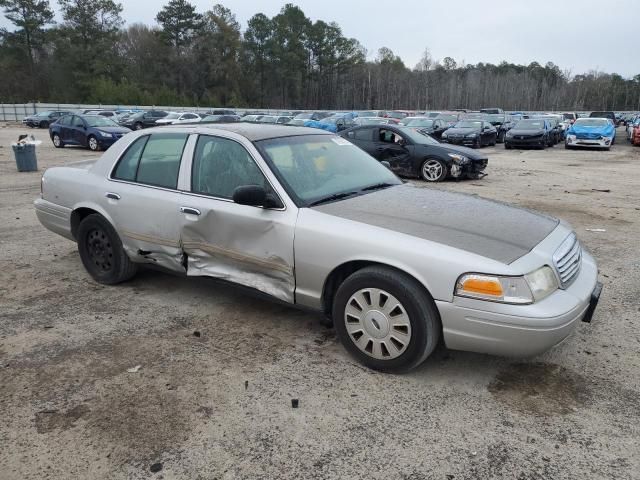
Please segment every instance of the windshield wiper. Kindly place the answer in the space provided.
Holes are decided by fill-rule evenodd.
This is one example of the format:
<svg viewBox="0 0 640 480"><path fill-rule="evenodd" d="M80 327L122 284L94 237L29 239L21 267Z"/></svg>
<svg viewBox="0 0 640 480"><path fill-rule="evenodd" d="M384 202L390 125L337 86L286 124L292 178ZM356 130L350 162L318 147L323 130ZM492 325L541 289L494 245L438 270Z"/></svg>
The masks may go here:
<svg viewBox="0 0 640 480"><path fill-rule="evenodd" d="M358 193L359 192L346 192L334 194L324 197L309 204L309 207L317 206L318 205L332 201L343 199L349 197Z"/></svg>
<svg viewBox="0 0 640 480"><path fill-rule="evenodd" d="M380 183L372 185L363 188L359 191L369 191L382 189L390 187L395 186L395 184L385 183Z"/></svg>

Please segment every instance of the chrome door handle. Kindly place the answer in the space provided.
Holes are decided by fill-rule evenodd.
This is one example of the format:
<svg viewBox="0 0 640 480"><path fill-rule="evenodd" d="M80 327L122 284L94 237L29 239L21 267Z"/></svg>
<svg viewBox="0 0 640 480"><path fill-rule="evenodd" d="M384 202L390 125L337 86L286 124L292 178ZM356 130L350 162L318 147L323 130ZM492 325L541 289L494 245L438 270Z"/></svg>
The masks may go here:
<svg viewBox="0 0 640 480"><path fill-rule="evenodd" d="M180 208L181 213L199 216L202 213L198 209L190 207L184 207L184 206Z"/></svg>
<svg viewBox="0 0 640 480"><path fill-rule="evenodd" d="M119 194L111 192L107 192L105 195L106 198L114 200L120 200L121 198L121 196Z"/></svg>

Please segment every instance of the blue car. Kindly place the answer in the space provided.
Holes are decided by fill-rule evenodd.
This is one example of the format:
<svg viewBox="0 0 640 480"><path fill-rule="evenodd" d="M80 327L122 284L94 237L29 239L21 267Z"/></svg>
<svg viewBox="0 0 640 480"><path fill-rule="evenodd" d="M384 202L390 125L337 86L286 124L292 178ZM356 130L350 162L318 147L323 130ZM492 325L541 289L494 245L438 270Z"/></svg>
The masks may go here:
<svg viewBox="0 0 640 480"><path fill-rule="evenodd" d="M590 147L601 148L607 150L615 143L616 133L616 129L611 120L607 118L578 118L566 132L565 147L567 149Z"/></svg>
<svg viewBox="0 0 640 480"><path fill-rule="evenodd" d="M53 143L56 148L62 148L67 145L78 145L88 148L93 151L103 150L108 148L123 136L132 131L128 128L122 127L113 121L100 115L69 115L63 117L56 122L51 124L49 128L50 137Z"/></svg>
<svg viewBox="0 0 640 480"><path fill-rule="evenodd" d="M305 121L303 125L306 127L317 128L325 130L330 132L335 133L345 130L354 126L354 119L358 115L354 113L337 113L318 121L312 120Z"/></svg>

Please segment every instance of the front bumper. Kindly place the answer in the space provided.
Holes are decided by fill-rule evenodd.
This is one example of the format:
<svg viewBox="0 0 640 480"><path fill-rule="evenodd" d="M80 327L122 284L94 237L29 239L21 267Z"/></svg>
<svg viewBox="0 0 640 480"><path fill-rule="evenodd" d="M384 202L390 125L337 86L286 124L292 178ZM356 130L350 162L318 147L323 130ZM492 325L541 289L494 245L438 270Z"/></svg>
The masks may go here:
<svg viewBox="0 0 640 480"><path fill-rule="evenodd" d="M447 143L455 145L465 145L474 146L477 141L478 137L471 138L461 137L450 137L444 138L440 137L443 143Z"/></svg>
<svg viewBox="0 0 640 480"><path fill-rule="evenodd" d="M545 145L545 141L544 137L522 137L515 136L511 137L505 137L505 144L515 147L530 147L543 146Z"/></svg>
<svg viewBox="0 0 640 480"><path fill-rule="evenodd" d="M609 148L612 144L612 140L604 139L592 139L572 138L566 137L566 145L572 147L585 147L587 148L592 147Z"/></svg>
<svg viewBox="0 0 640 480"><path fill-rule="evenodd" d="M445 343L447 348L512 357L527 357L540 354L561 342L571 334L580 321L590 321L599 297L599 291L597 279L597 267L594 260L587 252L583 251L581 272L566 290L558 290L542 301L529 305L508 305L477 300L455 297L453 302L435 301L441 316Z"/></svg>

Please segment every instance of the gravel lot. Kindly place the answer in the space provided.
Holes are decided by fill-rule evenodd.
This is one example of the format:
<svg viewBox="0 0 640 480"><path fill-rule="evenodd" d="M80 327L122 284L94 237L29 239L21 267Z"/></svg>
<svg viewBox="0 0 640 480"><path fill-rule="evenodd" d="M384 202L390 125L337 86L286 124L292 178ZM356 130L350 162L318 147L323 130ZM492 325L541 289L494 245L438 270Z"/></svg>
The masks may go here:
<svg viewBox="0 0 640 480"><path fill-rule="evenodd" d="M265 478L514 479L640 479L640 248L640 148L630 147L622 137L610 152L566 151L560 146L544 151L506 151L500 146L490 149L489 176L479 181L448 182L436 188L468 192L543 211L570 222L598 261L605 288L593 324L581 324L573 336L555 349L534 359L516 360L439 349L422 367L408 375L395 376L366 371L348 356L319 316L284 306L208 279L187 279L145 270L131 282L112 288L94 283L83 269L74 244L45 230L37 221L32 205L43 169L96 155L78 148L54 149L45 132L0 123L0 479L51 478L112 479L116 478L213 479ZM40 173L17 173L9 144L26 130L44 142L38 149ZM153 474L150 467L159 462L163 470ZM292 408L292 399L299 399L299 409ZM138 373L126 372L140 364Z"/></svg>

